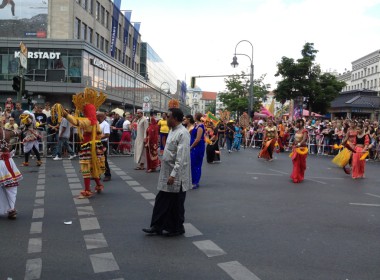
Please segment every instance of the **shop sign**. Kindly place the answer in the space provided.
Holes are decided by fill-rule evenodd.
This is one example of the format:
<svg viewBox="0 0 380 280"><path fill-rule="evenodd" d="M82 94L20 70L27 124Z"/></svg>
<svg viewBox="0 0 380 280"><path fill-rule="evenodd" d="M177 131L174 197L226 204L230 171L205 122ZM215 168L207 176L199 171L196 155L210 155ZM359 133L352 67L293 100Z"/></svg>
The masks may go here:
<svg viewBox="0 0 380 280"><path fill-rule="evenodd" d="M101 69L106 71L107 69L107 64L103 61L97 58L93 59L90 59L91 64Z"/></svg>
<svg viewBox="0 0 380 280"><path fill-rule="evenodd" d="M60 52L28 52L28 58L41 59L59 59L61 54ZM15 58L19 58L20 56L20 51L15 51L14 56Z"/></svg>

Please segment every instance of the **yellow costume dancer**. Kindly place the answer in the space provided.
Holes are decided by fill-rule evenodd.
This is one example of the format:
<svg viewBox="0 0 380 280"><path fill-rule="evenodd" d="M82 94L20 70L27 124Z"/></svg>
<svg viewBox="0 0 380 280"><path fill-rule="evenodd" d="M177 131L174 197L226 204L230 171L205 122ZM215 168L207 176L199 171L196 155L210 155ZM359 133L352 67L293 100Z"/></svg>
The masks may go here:
<svg viewBox="0 0 380 280"><path fill-rule="evenodd" d="M273 125L273 120L269 119L268 122L268 126L265 127L264 134L264 140L262 148L258 156L259 158L263 158L268 160L271 161L273 156L273 152L277 138L278 135L276 126Z"/></svg>
<svg viewBox="0 0 380 280"><path fill-rule="evenodd" d="M90 187L90 179L93 178L96 182L95 190L99 193L103 190L104 186L100 183L100 175L104 173L105 167L104 148L100 140L101 131L96 116L96 111L106 99L106 95L101 92L99 93L92 89L86 88L84 92L78 94L72 97L76 108L76 116L79 116L79 113L83 113L84 118L75 117L67 113L60 104L56 104L53 106L51 116L60 118L64 117L72 124L80 128L80 136L82 143L79 154L81 170L84 180L85 190L81 192L79 198L84 198L91 197L93 194Z"/></svg>

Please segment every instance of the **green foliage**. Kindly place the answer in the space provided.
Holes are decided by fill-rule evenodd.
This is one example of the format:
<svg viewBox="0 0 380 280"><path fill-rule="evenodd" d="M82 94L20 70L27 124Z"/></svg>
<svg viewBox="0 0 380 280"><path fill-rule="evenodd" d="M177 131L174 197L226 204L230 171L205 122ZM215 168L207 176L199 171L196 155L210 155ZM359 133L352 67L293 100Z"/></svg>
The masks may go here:
<svg viewBox="0 0 380 280"><path fill-rule="evenodd" d="M250 80L244 72L239 75L234 75L229 77L225 79L226 87L227 91L220 93L219 98L221 102L225 105L227 110L234 113L234 111L238 117L244 112L248 112L249 100ZM259 111L262 105L260 100L264 100L268 91L263 83L264 75L258 79L253 81L253 95L254 99L253 106L253 111Z"/></svg>
<svg viewBox="0 0 380 280"><path fill-rule="evenodd" d="M206 104L206 112L209 111L215 115L216 113L216 101L214 101L210 102L207 106Z"/></svg>
<svg viewBox="0 0 380 280"><path fill-rule="evenodd" d="M296 61L292 58L282 57L281 62L277 64L278 70L275 76L281 76L282 80L278 83L277 87L274 91L276 100L283 102L297 98L298 96L302 96L308 98L309 109L322 114L326 113L332 100L334 100L345 85L345 83L337 80L336 77L330 74L321 74L320 66L314 63L318 51L314 49L314 43L306 43L301 51L302 57Z"/></svg>

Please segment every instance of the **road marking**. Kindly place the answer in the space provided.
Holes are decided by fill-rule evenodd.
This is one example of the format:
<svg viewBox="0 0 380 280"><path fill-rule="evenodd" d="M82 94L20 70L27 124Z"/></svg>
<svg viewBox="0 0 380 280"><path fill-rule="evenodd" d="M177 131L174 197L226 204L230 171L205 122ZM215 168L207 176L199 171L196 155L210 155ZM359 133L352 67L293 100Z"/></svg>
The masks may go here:
<svg viewBox="0 0 380 280"><path fill-rule="evenodd" d="M30 238L29 240L28 249L28 253L40 253L42 250L42 239L40 238Z"/></svg>
<svg viewBox="0 0 380 280"><path fill-rule="evenodd" d="M350 203L350 205L362 206L375 207L380 207L380 204L372 204L358 203Z"/></svg>
<svg viewBox="0 0 380 280"><path fill-rule="evenodd" d="M86 248L88 249L92 249L103 248L108 247L108 244L103 234L101 233L98 233L94 234L84 235L84 239L86 244Z"/></svg>
<svg viewBox="0 0 380 280"><path fill-rule="evenodd" d="M42 233L42 222L33 222L31 223L30 234L35 234Z"/></svg>
<svg viewBox="0 0 380 280"><path fill-rule="evenodd" d="M112 171L121 171L123 170L118 167L114 167L113 166Z"/></svg>
<svg viewBox="0 0 380 280"><path fill-rule="evenodd" d="M46 174L39 173L38 178L39 179L45 179L46 178Z"/></svg>
<svg viewBox="0 0 380 280"><path fill-rule="evenodd" d="M345 179L344 177L340 177L336 178L332 177L309 177L307 178L318 179L333 180L341 180Z"/></svg>
<svg viewBox="0 0 380 280"><path fill-rule="evenodd" d="M36 191L36 198L41 198L45 196L45 191Z"/></svg>
<svg viewBox="0 0 380 280"><path fill-rule="evenodd" d="M29 280L40 279L41 275L42 267L42 259L40 258L36 258L38 259L28 259L26 263L26 267L25 276L24 280Z"/></svg>
<svg viewBox="0 0 380 280"><path fill-rule="evenodd" d="M71 174L75 173L76 175L76 170L72 168L72 165L71 168L65 168L66 175L67 174Z"/></svg>
<svg viewBox="0 0 380 280"><path fill-rule="evenodd" d="M119 270L119 267L117 263L114 258L113 254L111 253L103 253L99 254L96 254L90 255L90 259L93 267L94 272L97 273L112 271Z"/></svg>
<svg viewBox="0 0 380 280"><path fill-rule="evenodd" d="M151 201L148 202L153 206L155 205L155 200L153 200Z"/></svg>
<svg viewBox="0 0 380 280"><path fill-rule="evenodd" d="M89 204L90 202L88 198L79 199L75 198L77 199L74 199L74 202L76 205Z"/></svg>
<svg viewBox="0 0 380 280"><path fill-rule="evenodd" d="M78 216L85 215L95 215L94 210L92 206L79 206L77 207L78 215Z"/></svg>
<svg viewBox="0 0 380 280"><path fill-rule="evenodd" d="M380 198L380 196L378 195L368 193L364 193L367 195L372 196L379 198Z"/></svg>
<svg viewBox="0 0 380 280"><path fill-rule="evenodd" d="M185 232L184 236L187 237L191 237L195 236L204 235L201 232L190 223L185 223L183 224L185 228Z"/></svg>
<svg viewBox="0 0 380 280"><path fill-rule="evenodd" d="M100 229L100 226L96 217L92 217L94 218L84 218L80 219L80 223L82 231L91 230Z"/></svg>
<svg viewBox="0 0 380 280"><path fill-rule="evenodd" d="M46 180L44 179L38 179L37 181L37 185L41 184L45 184Z"/></svg>
<svg viewBox="0 0 380 280"><path fill-rule="evenodd" d="M75 173L71 174L73 173L70 173L65 175L69 178L78 178L77 174Z"/></svg>
<svg viewBox="0 0 380 280"><path fill-rule="evenodd" d="M33 212L32 219L36 219L43 218L44 216L44 208L36 208L38 209L34 209Z"/></svg>
<svg viewBox="0 0 380 280"><path fill-rule="evenodd" d="M70 183L69 185L70 189L82 189L82 184L80 183Z"/></svg>
<svg viewBox="0 0 380 280"><path fill-rule="evenodd" d="M209 257L213 257L223 255L227 253L223 250L212 241L210 240L204 240L202 241L197 241L193 242L194 245Z"/></svg>
<svg viewBox="0 0 380 280"><path fill-rule="evenodd" d="M134 179L130 176L124 175L126 176L120 176L122 180L132 180Z"/></svg>
<svg viewBox="0 0 380 280"><path fill-rule="evenodd" d="M126 172L122 171L115 171L114 173L120 176L121 175L127 175Z"/></svg>
<svg viewBox="0 0 380 280"><path fill-rule="evenodd" d="M320 181L307 178L303 179L306 180L311 181L326 185L328 183Z"/></svg>
<svg viewBox="0 0 380 280"><path fill-rule="evenodd" d="M253 175L257 175L272 176L283 176L282 174L268 173L253 173L249 172L246 174Z"/></svg>
<svg viewBox="0 0 380 280"><path fill-rule="evenodd" d="M76 190L71 190L72 196L74 197L78 197L80 195L81 189L74 189Z"/></svg>
<svg viewBox="0 0 380 280"><path fill-rule="evenodd" d="M80 179L78 178L68 178L68 182L71 183L79 183L80 181Z"/></svg>
<svg viewBox="0 0 380 280"><path fill-rule="evenodd" d="M45 189L45 185L37 185L36 190L44 190Z"/></svg>
<svg viewBox="0 0 380 280"><path fill-rule="evenodd" d="M281 171L272 169L268 169L268 170L280 173L285 175L289 175L287 174L289 173Z"/></svg>
<svg viewBox="0 0 380 280"><path fill-rule="evenodd" d="M148 192L148 190L146 188L142 187L133 187L131 188L137 192Z"/></svg>
<svg viewBox="0 0 380 280"><path fill-rule="evenodd" d="M41 199L35 199L35 202L34 207L43 206L44 204L44 199L43 198Z"/></svg>
<svg viewBox="0 0 380 280"><path fill-rule="evenodd" d="M144 198L148 200L155 199L156 195L152 193L141 193L141 194Z"/></svg>
<svg viewBox="0 0 380 280"><path fill-rule="evenodd" d="M238 262L236 261L230 261L232 262L219 263L218 266L226 272L232 279L237 280L261 280L255 274L250 271L245 267Z"/></svg>
<svg viewBox="0 0 380 280"><path fill-rule="evenodd" d="M139 186L140 184L136 181L124 181L130 186Z"/></svg>

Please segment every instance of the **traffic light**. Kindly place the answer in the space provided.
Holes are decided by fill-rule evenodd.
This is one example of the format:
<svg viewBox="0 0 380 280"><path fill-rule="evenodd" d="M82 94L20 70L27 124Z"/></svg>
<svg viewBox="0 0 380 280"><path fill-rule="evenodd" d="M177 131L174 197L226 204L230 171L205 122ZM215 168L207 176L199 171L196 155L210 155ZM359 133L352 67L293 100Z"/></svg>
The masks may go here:
<svg viewBox="0 0 380 280"><path fill-rule="evenodd" d="M13 82L12 86L13 90L16 90L14 91L19 92L21 88L21 77L19 76L14 76L13 78Z"/></svg>
<svg viewBox="0 0 380 280"><path fill-rule="evenodd" d="M195 88L196 78L195 77L191 77L191 88Z"/></svg>

